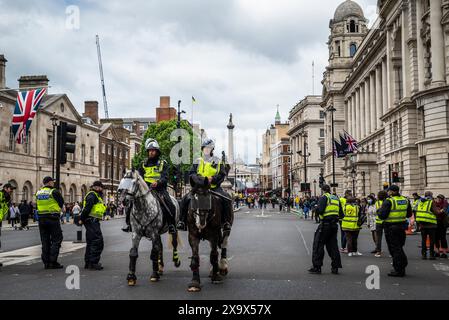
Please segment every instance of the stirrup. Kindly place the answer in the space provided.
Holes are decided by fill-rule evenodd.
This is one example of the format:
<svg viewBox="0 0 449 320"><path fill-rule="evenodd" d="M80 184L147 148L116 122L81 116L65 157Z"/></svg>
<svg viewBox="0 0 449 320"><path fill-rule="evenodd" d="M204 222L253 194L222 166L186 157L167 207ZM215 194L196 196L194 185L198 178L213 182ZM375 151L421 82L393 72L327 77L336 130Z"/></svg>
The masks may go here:
<svg viewBox="0 0 449 320"><path fill-rule="evenodd" d="M185 223L183 221L179 221L177 225L177 228L178 230L187 231L187 229Z"/></svg>
<svg viewBox="0 0 449 320"><path fill-rule="evenodd" d="M168 230L169 228L169 233L172 234L176 234L177 232L177 231L174 225L169 225Z"/></svg>

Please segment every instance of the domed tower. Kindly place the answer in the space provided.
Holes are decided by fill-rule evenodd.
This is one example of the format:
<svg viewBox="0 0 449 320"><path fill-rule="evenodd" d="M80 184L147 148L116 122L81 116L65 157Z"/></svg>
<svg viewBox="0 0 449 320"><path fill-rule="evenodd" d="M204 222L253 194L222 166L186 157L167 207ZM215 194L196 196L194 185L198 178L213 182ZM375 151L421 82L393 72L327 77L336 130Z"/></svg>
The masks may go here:
<svg viewBox="0 0 449 320"><path fill-rule="evenodd" d="M332 122L332 117L334 120L334 137L338 140L339 133L343 132L345 123L345 107L344 96L341 90L345 83L346 79L351 71L354 57L358 49L368 32L367 25L368 21L365 17L362 8L355 2L351 0L346 0L337 7L333 19L330 20L329 27L331 31L328 42L329 54L329 64L326 69L322 83L323 85L323 99L322 106L326 112L325 125L326 149L325 162L325 170L324 174L326 182L330 184L334 182L339 185L335 190L341 195L343 184L343 178L341 169L344 165L343 159L335 159L335 166L333 157Z"/></svg>

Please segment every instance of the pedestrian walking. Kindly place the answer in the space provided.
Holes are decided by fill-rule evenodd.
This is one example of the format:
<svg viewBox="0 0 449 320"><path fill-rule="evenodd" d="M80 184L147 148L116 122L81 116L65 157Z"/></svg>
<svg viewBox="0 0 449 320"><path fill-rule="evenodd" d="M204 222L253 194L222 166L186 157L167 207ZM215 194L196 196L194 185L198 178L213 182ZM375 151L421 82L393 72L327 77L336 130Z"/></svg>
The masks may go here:
<svg viewBox="0 0 449 320"><path fill-rule="evenodd" d="M102 252L104 248L104 242L100 224L103 219L106 209L103 198L103 184L99 181L97 181L92 184L91 191L86 196L83 203L83 209L81 213L79 224L84 225L86 229L86 241L85 264L85 269L94 270L102 270L103 266L100 262Z"/></svg>
<svg viewBox="0 0 449 320"><path fill-rule="evenodd" d="M355 199L352 197L348 197L346 200L346 205L344 211L344 216L342 220L342 230L346 233L346 237L348 246L348 257L359 256L363 255L358 251L358 239L359 233L361 228L358 225L359 218L360 212L360 207L356 203Z"/></svg>
<svg viewBox="0 0 449 320"><path fill-rule="evenodd" d="M430 245L429 250L429 260L435 260L435 249L434 251L435 246L437 223L437 208L433 198L433 193L429 191L425 191L425 198L419 200L416 205L416 215L415 219L417 223L419 232L421 232L422 242L421 252L423 260L427 260L427 238L429 238Z"/></svg>
<svg viewBox="0 0 449 320"><path fill-rule="evenodd" d="M412 216L412 209L408 199L400 195L400 189L397 185L393 185L388 189L389 197L383 203L379 215L380 219L384 220L383 224L384 226L385 235L390 254L392 257L394 270L391 271L387 276L396 277L403 277L406 275L405 271L408 264L408 260L403 248L406 241L406 227L407 229L406 220Z"/></svg>
<svg viewBox="0 0 449 320"><path fill-rule="evenodd" d="M77 223L79 218L80 212L81 214L81 209L79 205L79 202L76 202L73 207L72 211L74 222Z"/></svg>
<svg viewBox="0 0 449 320"><path fill-rule="evenodd" d="M21 225L20 229L22 230L25 229L29 230L28 223L28 221L31 214L32 216L32 208L29 203L28 204L26 200L23 200L21 204L19 205L20 217Z"/></svg>
<svg viewBox="0 0 449 320"><path fill-rule="evenodd" d="M13 190L17 189L10 184L8 183L6 184L5 184L0 192L0 251L1 249L1 236L2 222L8 214L12 196ZM4 267L2 263L0 263L0 267Z"/></svg>
<svg viewBox="0 0 449 320"><path fill-rule="evenodd" d="M381 206L382 208L383 202L387 199L388 195L388 193L384 190L382 190L378 192L378 194L376 204L376 222L375 220L376 226L376 250L375 257L380 258L382 255L382 242L384 230L383 227L383 221L379 216Z"/></svg>
<svg viewBox="0 0 449 320"><path fill-rule="evenodd" d="M60 219L62 208L64 205L64 199L60 192L55 187L55 180L50 177L45 177L43 181L44 186L36 194L38 213L39 228L42 245L42 259L45 269L63 269L62 265L57 262L60 249L63 239L63 235L61 227Z"/></svg>
<svg viewBox="0 0 449 320"><path fill-rule="evenodd" d="M324 185L322 188L324 195L319 200L316 212L320 217L321 222L316 231L314 237L312 261L313 267L308 271L313 274L321 274L321 269L323 264L324 254L324 246L332 260L331 267L332 274L338 274L338 269L342 267L340 253L338 249L338 243L337 239L339 218L343 218L343 212L340 201L338 197L330 194L331 189L329 185Z"/></svg>
<svg viewBox="0 0 449 320"><path fill-rule="evenodd" d="M377 243L376 220L377 214L376 203L375 199L373 195L369 195L371 196L368 196L368 205L366 210L367 216L367 225L371 233L375 248L371 253L374 254L378 253L377 252L377 247L376 249Z"/></svg>
<svg viewBox="0 0 449 320"><path fill-rule="evenodd" d="M443 194L442 196L441 194L437 196L435 203L436 204L437 218L436 241L436 257L447 259L448 249L448 244L446 235L449 224L449 217L448 215L449 205Z"/></svg>
<svg viewBox="0 0 449 320"><path fill-rule="evenodd" d="M17 230L16 224L18 223L18 220L20 216L20 212L17 206L16 207L16 203L13 203L10 208L10 223L13 229L16 230Z"/></svg>

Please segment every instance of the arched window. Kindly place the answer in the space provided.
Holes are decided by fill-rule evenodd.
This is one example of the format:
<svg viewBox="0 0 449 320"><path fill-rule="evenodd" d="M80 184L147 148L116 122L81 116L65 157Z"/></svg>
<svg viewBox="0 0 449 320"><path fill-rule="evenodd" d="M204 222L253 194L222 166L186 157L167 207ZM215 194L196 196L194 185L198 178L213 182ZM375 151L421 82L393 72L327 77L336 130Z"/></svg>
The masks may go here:
<svg viewBox="0 0 449 320"><path fill-rule="evenodd" d="M350 20L349 28L349 32L351 33L355 33L356 31L356 24L355 20Z"/></svg>
<svg viewBox="0 0 449 320"><path fill-rule="evenodd" d="M357 51L357 45L354 43L353 42L350 46L350 57L354 57Z"/></svg>

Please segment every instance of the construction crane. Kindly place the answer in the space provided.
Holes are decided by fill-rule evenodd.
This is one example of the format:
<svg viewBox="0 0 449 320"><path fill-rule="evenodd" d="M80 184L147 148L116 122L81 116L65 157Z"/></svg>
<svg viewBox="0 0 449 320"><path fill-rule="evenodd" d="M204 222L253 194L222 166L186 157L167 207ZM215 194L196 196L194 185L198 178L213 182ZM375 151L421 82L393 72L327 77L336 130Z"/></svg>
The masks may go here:
<svg viewBox="0 0 449 320"><path fill-rule="evenodd" d="M107 102L105 86L103 70L100 45L100 40L98 35L96 35L96 40L98 56L99 66L101 81L102 88L103 94L103 98L105 114L105 118L109 120L108 106Z"/></svg>

